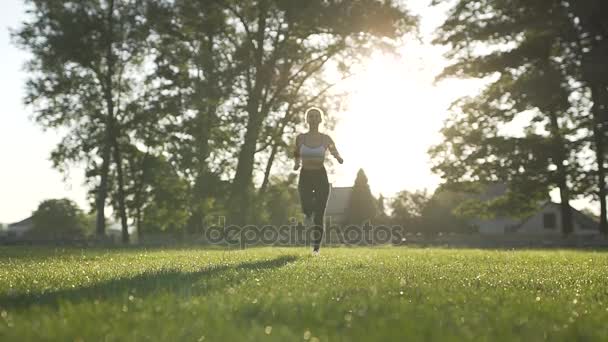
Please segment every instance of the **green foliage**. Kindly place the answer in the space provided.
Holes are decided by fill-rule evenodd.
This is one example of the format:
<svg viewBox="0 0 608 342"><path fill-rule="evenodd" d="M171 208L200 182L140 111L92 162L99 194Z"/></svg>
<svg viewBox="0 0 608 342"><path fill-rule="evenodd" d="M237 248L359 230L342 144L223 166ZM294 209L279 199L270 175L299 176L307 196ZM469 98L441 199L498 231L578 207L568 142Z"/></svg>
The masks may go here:
<svg viewBox="0 0 608 342"><path fill-rule="evenodd" d="M422 219L422 214L430 199L430 197L426 191L420 191L412 192L404 190L398 193L392 200L390 204L391 210L391 219L394 224L400 225L407 231L412 231L417 229L421 229Z"/></svg>
<svg viewBox="0 0 608 342"><path fill-rule="evenodd" d="M398 193L391 203L392 212L391 219L392 223L399 225L403 228L405 232L419 232L427 234L453 232L464 233L468 233L472 231L470 226L467 222L467 218L461 209L468 198L467 194L447 190L443 187L439 187L431 196L425 191L410 192L405 190Z"/></svg>
<svg viewBox="0 0 608 342"><path fill-rule="evenodd" d="M359 225L375 219L378 213L377 203L371 192L368 182L368 180L363 169L360 169L356 176L351 195L346 211L346 220L347 224Z"/></svg>
<svg viewBox="0 0 608 342"><path fill-rule="evenodd" d="M54 166L65 172L74 164L85 166L90 195L94 200L100 226L105 216L104 207L108 202L125 223L128 215L141 230L201 232L207 220L218 215L241 216L256 221L283 220L293 207L284 212L275 211L278 198L294 197L282 191L270 191L266 200L259 197L251 179L263 167L266 187L269 183L273 163L285 162L290 137L302 123L300 113L311 104L336 109L342 96L331 90L341 79L350 76L349 67L375 48L394 49L396 40L416 26L417 20L402 5L389 1L317 1L297 2L280 0L216 1L123 0L71 1L28 0L29 16L20 29L13 33L14 42L32 56L26 67L29 74L25 103L33 107L35 119L45 128L55 129L66 135L51 154ZM264 209L268 200L272 211ZM332 72L339 80L328 77Z"/></svg>
<svg viewBox="0 0 608 342"><path fill-rule="evenodd" d="M422 210L422 227L426 233L442 232L469 233L474 231L473 227L467 222L467 218L458 211L459 207L466 201L466 195L449 191L439 188L428 201Z"/></svg>
<svg viewBox="0 0 608 342"><path fill-rule="evenodd" d="M33 223L32 229L26 232L26 237L35 239L54 240L64 240L79 239L84 237L86 233L87 223L87 218L80 208L72 201L68 199L50 199L42 202L32 216Z"/></svg>
<svg viewBox="0 0 608 342"><path fill-rule="evenodd" d="M488 79L488 84L478 97L461 99L454 105L452 114L442 131L444 141L430 149L435 171L449 184L475 182L486 184L501 182L509 186L508 195L489 206L477 206L481 210L487 210L502 214L521 215L532 208L554 188L560 189L561 200L565 205L562 213L564 233L569 233L571 229L569 201L580 196L588 195L586 175L588 169L585 154L589 148L585 136L589 134L586 117L580 115L586 95L577 84L580 74L580 62L576 54L576 30L566 2L514 1L463 1L453 3L448 18L438 30L437 43L451 45L448 55L454 62L438 77L470 77ZM517 132L507 131L504 127L515 122L525 122Z"/></svg>
<svg viewBox="0 0 608 342"><path fill-rule="evenodd" d="M84 226L83 231L84 229L84 235L87 237L93 237L96 231L96 222L97 216L96 218L96 213L92 213L84 214Z"/></svg>
<svg viewBox="0 0 608 342"><path fill-rule="evenodd" d="M321 248L321 258L313 258L305 248L254 248L242 251L203 249L76 249L1 247L0 252L0 297L2 317L0 334L6 341L73 340L222 341L317 341L471 341L603 341L608 334L606 305L608 301L606 269L608 254L596 251L550 250L527 251L427 248Z"/></svg>
<svg viewBox="0 0 608 342"><path fill-rule="evenodd" d="M20 29L13 33L13 38L18 46L29 52L31 57L26 66L29 76L27 81L25 103L33 108L36 121L45 129L50 128L60 131L64 136L51 155L54 166L64 172L73 164L85 165L87 179L95 196L99 224L104 222L104 209L107 197L109 172L117 173L115 179L119 186L112 187L119 190L115 211L125 216L121 154L119 149L120 141L128 141L132 134L134 108L142 96L142 87L138 86L148 31L146 23L146 0L71 1L28 0L27 4L29 16ZM100 225L97 233L103 234L104 227Z"/></svg>
<svg viewBox="0 0 608 342"><path fill-rule="evenodd" d="M386 201L385 197L381 194L380 194L377 200L377 211L378 213L374 221L375 224L382 225L388 225L390 222L390 218L387 213Z"/></svg>
<svg viewBox="0 0 608 342"><path fill-rule="evenodd" d="M293 174L292 176L284 180L277 179L275 178L264 195L266 209L268 213L268 218L265 222L277 226L292 224L292 219L300 217L301 210L299 196L297 188L295 185L296 178Z"/></svg>
<svg viewBox="0 0 608 342"><path fill-rule="evenodd" d="M318 104L316 99L336 83L325 78L326 71L336 71L340 74L348 74L351 65L360 57L381 46L388 48L391 39L397 38L414 27L415 19L403 8L392 2L366 1L343 1L339 2L315 1L297 2L280 0L272 1L225 1L225 7L236 17L235 24L243 29L233 40L238 44L236 60L242 67L243 71L237 79L244 94L239 104L246 121L244 139L241 143L231 193L231 216L238 220L243 216L248 216L248 208L251 201L249 192L255 169L258 141L267 141L267 135L280 145L286 144L277 139L287 127L292 131L301 120L298 114L311 104Z"/></svg>
<svg viewBox="0 0 608 342"><path fill-rule="evenodd" d="M181 232L185 229L189 216L188 203L190 195L187 182L177 174L173 168L164 157L151 155L147 153L143 153L132 147L124 150L130 162L126 166L127 182L127 205L131 217L135 218L140 235L152 232Z"/></svg>

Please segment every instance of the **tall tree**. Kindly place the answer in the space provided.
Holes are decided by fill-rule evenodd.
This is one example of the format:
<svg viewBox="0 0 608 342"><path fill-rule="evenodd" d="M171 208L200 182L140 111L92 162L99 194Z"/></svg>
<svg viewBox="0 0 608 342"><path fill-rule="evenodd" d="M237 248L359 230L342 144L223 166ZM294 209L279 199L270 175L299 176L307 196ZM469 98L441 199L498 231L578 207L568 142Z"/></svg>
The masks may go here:
<svg viewBox="0 0 608 342"><path fill-rule="evenodd" d="M118 206L123 232L123 241L128 241L128 236L121 154L119 139L127 139L128 133L122 130L128 104L137 98L134 71L140 64L146 38L145 11L145 2L137 0L71 1L27 0L30 17L13 36L17 44L31 53L32 57L26 66L30 74L25 102L34 108L36 121L44 127L57 129L67 133L52 155L56 167L62 168L71 163L84 163L90 171L86 174L97 179L95 189L98 235L105 234L105 209L109 188L108 180L112 164L116 174Z"/></svg>
<svg viewBox="0 0 608 342"><path fill-rule="evenodd" d="M420 191L412 192L404 190L397 193L395 197L391 199L390 203L391 211L391 222L398 225L405 231L416 231L422 229L422 214L430 199L430 197L426 191Z"/></svg>
<svg viewBox="0 0 608 342"><path fill-rule="evenodd" d="M226 0L221 2L238 22L238 59L246 67L238 79L239 88L243 89L244 98L242 106L246 121L242 143L240 147L230 197L231 219L237 222L247 220L256 156L264 123L273 108L278 109L277 101L290 85L302 78L307 78L322 73L329 61L348 61L354 51L380 42L381 37L395 38L414 26L415 21L406 11L388 1L324 1L318 0L302 2L271 0L243 1Z"/></svg>
<svg viewBox="0 0 608 342"><path fill-rule="evenodd" d="M86 221L86 217L82 211L73 201L66 199L50 199L42 201L32 215L32 229L26 232L26 236L34 239L55 240L71 240L84 238L85 233Z"/></svg>
<svg viewBox="0 0 608 342"><path fill-rule="evenodd" d="M485 1L459 1L452 8L446 21L439 30L438 43L448 44L453 48L447 56L456 60L454 64L445 69L442 76L477 77L495 77L477 99L461 100L458 112L443 131L445 142L430 150L437 164L434 169L450 182L467 181L493 182L502 181L509 183L513 191L534 194L530 199L539 198L553 187L559 188L562 206L562 224L565 235L573 231L569 201L577 194L572 187L581 171L578 161L579 144L576 137L580 132L572 115L572 104L569 99L572 88L567 64L560 63L568 47L561 35L567 19L559 2L542 2L489 0ZM523 131L523 137L507 134L499 128L523 114L531 117L529 127Z"/></svg>
<svg viewBox="0 0 608 342"><path fill-rule="evenodd" d="M158 120L155 128L163 138L161 142L170 160L189 184L190 224L193 230L200 230L211 199L215 180L218 166L224 163L230 147L235 144L234 116L232 103L240 94L233 92L234 77L238 72L234 57L237 53L238 44L234 44L237 27L230 25L228 14L219 1L179 1L158 1L150 12L155 34L151 44L155 52L154 59L155 72L150 75L147 82L156 85L149 94L149 110Z"/></svg>
<svg viewBox="0 0 608 342"><path fill-rule="evenodd" d="M594 193L600 201L600 231L608 235L607 209L606 198L608 190L606 184L606 143L608 127L608 58L608 24L605 19L608 14L608 4L604 1L596 0L582 2L578 1L563 1L562 5L567 13L574 33L568 36L572 41L571 58L576 65L580 67L578 78L589 89L591 104L591 118L590 123L595 151L597 168L593 178L597 179L597 189Z"/></svg>
<svg viewBox="0 0 608 342"><path fill-rule="evenodd" d="M377 204L375 199L372 194L368 183L368 179L363 169L360 169L357 174L353 187L346 213L346 223L356 225L376 219L377 214Z"/></svg>
<svg viewBox="0 0 608 342"><path fill-rule="evenodd" d="M388 224L389 222L389 216L387 215L386 208L386 200L383 194L379 194L379 196L377 200L377 208L378 214L376 220L377 223L382 224Z"/></svg>

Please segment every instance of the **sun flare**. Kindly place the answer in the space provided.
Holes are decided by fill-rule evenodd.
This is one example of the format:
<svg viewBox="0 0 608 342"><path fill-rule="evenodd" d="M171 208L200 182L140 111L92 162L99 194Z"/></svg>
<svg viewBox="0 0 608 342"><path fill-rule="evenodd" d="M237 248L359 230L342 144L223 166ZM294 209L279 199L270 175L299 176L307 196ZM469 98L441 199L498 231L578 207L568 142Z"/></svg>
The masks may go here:
<svg viewBox="0 0 608 342"><path fill-rule="evenodd" d="M335 134L337 143L345 159L345 164L336 168L333 186L351 186L358 168L363 168L368 176L371 188L375 194L382 193L389 196L403 189L433 189L439 182L439 178L429 173L428 148L439 141L439 130L446 116L448 107L451 102L468 91L474 91L478 85L467 81L451 81L434 84L435 76L444 64L441 55L432 47L421 44L402 49L399 55L373 54L361 68L361 72L349 81L350 96L347 110L340 114Z"/></svg>

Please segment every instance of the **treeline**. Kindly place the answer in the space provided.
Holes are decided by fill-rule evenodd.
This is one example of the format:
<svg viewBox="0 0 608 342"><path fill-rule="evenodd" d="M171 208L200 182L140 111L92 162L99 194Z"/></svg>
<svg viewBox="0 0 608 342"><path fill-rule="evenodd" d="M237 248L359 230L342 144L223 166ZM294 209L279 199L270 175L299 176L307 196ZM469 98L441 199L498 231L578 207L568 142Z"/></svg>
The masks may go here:
<svg viewBox="0 0 608 342"><path fill-rule="evenodd" d="M526 215L553 189L558 189L561 198L563 234L569 234L573 230L570 201L579 198L589 198L600 202L600 231L605 234L608 230L606 219L606 163L608 112L608 3L603 0L548 0L544 1L514 0L452 1L434 0L435 4L450 4L448 17L438 30L436 42L450 47L447 56L452 62L438 78L457 77L486 79L487 85L479 96L462 99L454 104L451 116L442 131L443 141L429 151L434 161L434 169L452 189L472 191L475 184L504 183L510 187L507 195L476 207L480 211L504 215Z"/></svg>
<svg viewBox="0 0 608 342"><path fill-rule="evenodd" d="M404 190L387 199L381 194L376 198L372 193L364 170L360 169L353 184L351 194L347 201L343 221L337 222L326 217L326 223L332 225L330 229L343 228L352 225L361 227L368 223L374 226L399 226L402 233L418 233L429 234L454 232L459 233L471 233L473 228L467 221L456 213L457 204L465 199L464 195L446 191L441 187L431 194L426 191L411 192ZM79 242L83 243L96 238L96 217L93 213L87 214L74 202L68 199L44 199L32 213L31 220L31 227L19 237L8 237L10 241L49 242ZM263 198L264 202L260 207L259 218L263 224L278 227L295 224L294 220L301 216L300 202L294 173L284 181L274 179ZM154 221L145 224L145 234L153 235L152 242L160 238L165 242L173 241L177 238L183 237L183 227L175 226L159 227ZM210 225L222 226L225 222L218 215ZM113 229L106 231L107 237L113 240L117 232ZM204 241L203 234L199 234L196 241ZM138 242L145 242L145 236L138 237ZM107 224L113 220L105 220Z"/></svg>
<svg viewBox="0 0 608 342"><path fill-rule="evenodd" d="M344 227L353 225L361 227L367 222L374 226L399 226L402 233L419 233L426 234L449 233L472 233L477 231L476 227L472 226L466 213L460 212L459 204L470 200L470 196L465 193L454 192L443 186L438 187L432 194L425 190L419 191L411 191L403 190L388 198L380 194L377 199L371 192L367 177L363 169L359 169L353 185L351 196L348 201L345 212L344 222L338 225Z"/></svg>
<svg viewBox="0 0 608 342"><path fill-rule="evenodd" d="M232 223L258 222L292 216L296 207L281 204L292 202L294 176L288 177L287 152L295 130L301 127L303 110L313 104L331 111L340 105L341 98L334 88L335 84L350 74L350 66L373 49L394 47L394 40L415 28L416 19L402 7L389 1L366 0L362 1L215 0L205 1L175 0L27 0L28 18L12 35L14 42L32 55L26 66L29 75L25 103L33 109L36 121L43 127L63 132L63 139L52 153L53 164L62 171L74 165L85 166L91 204L97 216L96 231L99 236L105 233L106 206L110 206L122 225L123 241L128 242L128 221L134 222L140 235L156 231L200 232L210 218L223 215Z"/></svg>

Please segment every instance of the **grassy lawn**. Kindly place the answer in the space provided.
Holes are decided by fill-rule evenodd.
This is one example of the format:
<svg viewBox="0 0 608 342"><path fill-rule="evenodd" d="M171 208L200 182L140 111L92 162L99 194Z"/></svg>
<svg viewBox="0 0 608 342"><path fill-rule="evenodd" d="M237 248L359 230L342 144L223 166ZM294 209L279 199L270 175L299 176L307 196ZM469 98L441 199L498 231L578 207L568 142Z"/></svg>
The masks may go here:
<svg viewBox="0 0 608 342"><path fill-rule="evenodd" d="M157 340L180 341L248 341L269 340L284 341L415 340L538 341L606 340L608 336L608 253L587 251L510 251L392 248L324 248L320 258L311 257L307 248L255 248L244 250L158 249L91 250L17 247L0 247L0 341L48 340L75 341Z"/></svg>

